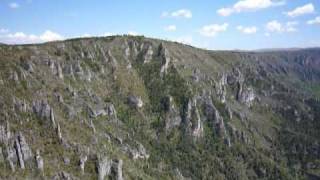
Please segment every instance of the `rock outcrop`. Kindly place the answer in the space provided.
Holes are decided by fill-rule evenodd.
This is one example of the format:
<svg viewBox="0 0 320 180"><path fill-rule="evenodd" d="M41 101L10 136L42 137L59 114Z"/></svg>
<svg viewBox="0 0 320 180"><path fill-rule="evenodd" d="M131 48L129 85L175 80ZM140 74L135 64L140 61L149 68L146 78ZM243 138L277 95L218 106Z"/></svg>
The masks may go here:
<svg viewBox="0 0 320 180"><path fill-rule="evenodd" d="M85 164L88 158L86 155L84 155L80 157L79 164L82 175L83 174L85 169Z"/></svg>
<svg viewBox="0 0 320 180"><path fill-rule="evenodd" d="M116 180L123 180L123 171L122 173L123 160L119 159L118 159L114 161L112 167L111 172L113 175L115 179Z"/></svg>
<svg viewBox="0 0 320 180"><path fill-rule="evenodd" d="M159 47L159 56L162 62L161 61L162 66L161 64L160 75L162 76L167 73L167 72L171 59L169 55L169 51L168 50L162 42Z"/></svg>
<svg viewBox="0 0 320 180"><path fill-rule="evenodd" d="M217 88L217 94L221 103L225 103L226 101L227 90L226 88L227 82L227 78L226 74L222 74L221 78L218 82L216 86Z"/></svg>
<svg viewBox="0 0 320 180"><path fill-rule="evenodd" d="M197 102L196 98L193 98L189 100L187 108L186 121L188 131L192 131L189 133L194 137L198 138L202 136L203 134L203 125L198 108L197 107Z"/></svg>
<svg viewBox="0 0 320 180"><path fill-rule="evenodd" d="M45 170L44 169L44 161L40 154L40 150L37 150L36 152L36 156L35 157L37 169L39 169L41 171Z"/></svg>
<svg viewBox="0 0 320 180"><path fill-rule="evenodd" d="M170 131L172 128L180 126L181 122L181 117L179 112L176 106L175 105L174 101L172 96L167 96L161 102L165 111L165 125L166 131Z"/></svg>
<svg viewBox="0 0 320 180"><path fill-rule="evenodd" d="M128 104L133 107L138 108L142 108L143 104L143 102L141 98L137 96L130 95L127 100L128 100Z"/></svg>
<svg viewBox="0 0 320 180"><path fill-rule="evenodd" d="M135 146L137 147L131 147L130 145L126 144L122 147L123 151L129 154L129 155L133 160L142 159L148 159L150 155L148 154L146 149L145 148L141 143L137 142L135 142Z"/></svg>
<svg viewBox="0 0 320 180"><path fill-rule="evenodd" d="M101 180L105 180L105 177L109 175L111 171L112 161L113 160L111 160L106 156L102 157L98 157L97 167L98 173L98 179Z"/></svg>
<svg viewBox="0 0 320 180"><path fill-rule="evenodd" d="M256 96L253 89L249 87L250 88L242 89L242 86L240 90L239 88L238 97L238 99L240 102L245 104L250 107L251 106L252 106L254 99L255 101Z"/></svg>
<svg viewBox="0 0 320 180"><path fill-rule="evenodd" d="M15 144L17 146L15 146L17 154L17 155L19 158L20 167L23 169L25 168L24 163L32 158L32 152L29 146L26 141L24 135L23 137L22 133L19 133L19 134L16 139Z"/></svg>
<svg viewBox="0 0 320 180"><path fill-rule="evenodd" d="M37 100L33 102L32 105L33 112L40 118L51 122L51 124L54 128L56 126L54 114L53 110L46 100Z"/></svg>
<svg viewBox="0 0 320 180"><path fill-rule="evenodd" d="M52 179L55 180L78 180L78 178L76 178L72 175L64 171L62 171L58 173L54 176L53 177Z"/></svg>
<svg viewBox="0 0 320 180"><path fill-rule="evenodd" d="M143 63L149 63L153 58L154 53L152 45L146 45L146 47L144 47L143 59Z"/></svg>

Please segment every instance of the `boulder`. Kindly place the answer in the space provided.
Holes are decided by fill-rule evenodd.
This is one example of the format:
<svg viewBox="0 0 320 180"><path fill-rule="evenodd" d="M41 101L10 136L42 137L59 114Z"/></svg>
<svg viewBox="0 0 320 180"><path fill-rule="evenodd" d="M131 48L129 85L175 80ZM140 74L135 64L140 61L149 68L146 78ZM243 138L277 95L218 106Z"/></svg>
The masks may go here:
<svg viewBox="0 0 320 180"><path fill-rule="evenodd" d="M105 109L96 109L92 110L90 107L91 112L90 110L90 116L91 118L95 118L99 116L107 116L108 114Z"/></svg>
<svg viewBox="0 0 320 180"><path fill-rule="evenodd" d="M127 100L128 100L128 104L132 107L138 108L142 108L143 106L143 102L141 98L136 96L130 95Z"/></svg>

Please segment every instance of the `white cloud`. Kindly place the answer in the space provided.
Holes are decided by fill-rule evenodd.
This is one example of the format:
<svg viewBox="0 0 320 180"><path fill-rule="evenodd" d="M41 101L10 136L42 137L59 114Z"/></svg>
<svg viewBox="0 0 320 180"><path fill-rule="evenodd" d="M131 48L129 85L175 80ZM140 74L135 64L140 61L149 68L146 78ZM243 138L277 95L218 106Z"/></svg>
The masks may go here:
<svg viewBox="0 0 320 180"><path fill-rule="evenodd" d="M181 9L176 11L169 13L171 12L163 12L161 16L163 17L167 17L182 18L192 18L192 12L190 10L186 9Z"/></svg>
<svg viewBox="0 0 320 180"><path fill-rule="evenodd" d="M193 40L192 36L184 36L176 38L173 40L184 44L190 44L188 45L192 44Z"/></svg>
<svg viewBox="0 0 320 180"><path fill-rule="evenodd" d="M291 11L284 13L286 14L290 17L295 17L307 14L310 14L315 12L315 9L312 3L308 3L310 4L307 4L303 6L298 7Z"/></svg>
<svg viewBox="0 0 320 180"><path fill-rule="evenodd" d="M53 32L49 30L45 31L44 33L39 36L39 39L42 41L51 41L58 40L62 40L63 38L60 34Z"/></svg>
<svg viewBox="0 0 320 180"><path fill-rule="evenodd" d="M307 24L311 25L316 24L320 24L320 16L319 16L314 19L307 21Z"/></svg>
<svg viewBox="0 0 320 180"><path fill-rule="evenodd" d="M283 24L277 21L278 20L274 20L269 22L268 22L266 26L266 28L269 33L272 32L282 33L283 32L295 32L299 30L295 27L300 23L296 21L290 21L285 24Z"/></svg>
<svg viewBox="0 0 320 180"><path fill-rule="evenodd" d="M110 36L114 35L114 34L110 32L106 32L101 35L102 36Z"/></svg>
<svg viewBox="0 0 320 180"><path fill-rule="evenodd" d="M226 31L229 25L227 24L229 23L226 23L222 24L214 24L203 26L200 31L200 34L204 36L211 37L213 37L217 35L218 33Z"/></svg>
<svg viewBox="0 0 320 180"><path fill-rule="evenodd" d="M9 31L9 30L4 28L0 28L0 33L8 33Z"/></svg>
<svg viewBox="0 0 320 180"><path fill-rule="evenodd" d="M163 29L166 31L176 31L176 29L177 29L175 25L170 25L166 27Z"/></svg>
<svg viewBox="0 0 320 180"><path fill-rule="evenodd" d="M138 32L134 31L128 31L128 33L126 34L133 36L138 36L140 34Z"/></svg>
<svg viewBox="0 0 320 180"><path fill-rule="evenodd" d="M92 37L94 36L88 33L87 33L80 35L81 38L85 38Z"/></svg>
<svg viewBox="0 0 320 180"><path fill-rule="evenodd" d="M14 2L10 3L9 2L9 7L13 9L16 9L20 7L21 6L17 3Z"/></svg>
<svg viewBox="0 0 320 180"><path fill-rule="evenodd" d="M290 21L286 23L286 31L289 32L294 32L298 31L296 27L299 23L300 22L294 21Z"/></svg>
<svg viewBox="0 0 320 180"><path fill-rule="evenodd" d="M233 13L233 9L231 8L222 8L218 10L217 9L217 13L221 16L228 16L232 14Z"/></svg>
<svg viewBox="0 0 320 180"><path fill-rule="evenodd" d="M10 33L11 34L0 35L0 42L2 42L10 44L19 44L32 43L36 43L52 41L57 40L61 40L64 38L60 34L47 30L45 32L39 35L30 34L26 34L22 32Z"/></svg>
<svg viewBox="0 0 320 180"><path fill-rule="evenodd" d="M99 34L95 34L85 33L79 36L81 38L97 37L102 37L116 35L114 33L108 32L104 32L106 33ZM127 34L131 33L130 34L134 33L136 33L132 31L132 33L131 31L127 33Z"/></svg>
<svg viewBox="0 0 320 180"><path fill-rule="evenodd" d="M237 29L243 33L246 34L255 34L257 32L258 28L254 26L246 27L241 26L237 26Z"/></svg>
<svg viewBox="0 0 320 180"><path fill-rule="evenodd" d="M265 9L274 6L284 5L285 3L284 1L274 0L240 0L231 7L226 8L222 8L218 10L217 11L218 14L222 16L228 16L234 13L238 13L246 11L256 11L261 9Z"/></svg>

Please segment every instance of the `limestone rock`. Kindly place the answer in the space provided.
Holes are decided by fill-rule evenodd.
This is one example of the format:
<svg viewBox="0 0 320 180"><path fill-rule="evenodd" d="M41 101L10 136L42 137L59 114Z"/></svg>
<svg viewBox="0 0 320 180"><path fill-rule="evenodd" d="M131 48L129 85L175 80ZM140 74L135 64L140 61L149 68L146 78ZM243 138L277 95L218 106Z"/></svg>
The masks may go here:
<svg viewBox="0 0 320 180"><path fill-rule="evenodd" d="M23 60L22 65L23 69L30 73L33 73L34 71L34 70L33 66L31 62L26 60Z"/></svg>
<svg viewBox="0 0 320 180"><path fill-rule="evenodd" d="M189 100L187 109L186 120L188 130L191 131L191 135L198 138L202 136L203 134L203 127L202 120L201 120L199 111L197 107L197 102L196 98L193 98Z"/></svg>
<svg viewBox="0 0 320 180"><path fill-rule="evenodd" d="M218 82L216 86L217 86L217 94L221 103L225 103L226 99L227 92L226 88L227 82L227 78L226 74L222 74L222 76L220 80Z"/></svg>
<svg viewBox="0 0 320 180"><path fill-rule="evenodd" d="M123 162L121 159L117 159L119 160L115 160L113 163L112 168L112 173L114 176L115 180L123 180L123 174L122 170Z"/></svg>
<svg viewBox="0 0 320 180"><path fill-rule="evenodd" d="M67 75L68 76L69 76L74 79L74 73L73 66L70 64L65 64L63 70L63 74Z"/></svg>
<svg viewBox="0 0 320 180"><path fill-rule="evenodd" d="M191 79L195 82L199 82L200 79L199 74L200 74L199 69L194 69L193 73L191 77Z"/></svg>
<svg viewBox="0 0 320 180"><path fill-rule="evenodd" d="M83 156L81 156L79 163L79 164L81 171L82 175L84 173L85 165L85 164L87 160L87 156L85 155Z"/></svg>
<svg viewBox="0 0 320 180"><path fill-rule="evenodd" d="M251 107L254 100L255 100L256 96L254 92L253 88L249 88L251 87L247 88L243 90L241 88L241 92L239 89L240 92L238 92L239 96L238 95L238 100L242 103L243 103L250 107L250 105Z"/></svg>
<svg viewBox="0 0 320 180"><path fill-rule="evenodd" d="M64 156L63 161L65 165L69 165L70 163L70 158L66 157L65 158Z"/></svg>
<svg viewBox="0 0 320 180"><path fill-rule="evenodd" d="M9 140L11 137L11 133L9 128L9 124L7 121L6 126L4 126L0 125L0 145L1 143L5 144L8 144Z"/></svg>
<svg viewBox="0 0 320 180"><path fill-rule="evenodd" d="M166 120L165 118L166 124L166 130L168 131L174 127L179 126L181 123L181 118L179 112L175 106L174 101L172 97L173 96L168 96L162 100L162 104L164 109L166 113Z"/></svg>
<svg viewBox="0 0 320 180"><path fill-rule="evenodd" d="M11 171L14 172L15 170L15 165L17 161L18 161L16 152L13 146L7 146L6 149L6 156L7 156L6 158L9 164Z"/></svg>
<svg viewBox="0 0 320 180"><path fill-rule="evenodd" d="M83 77L84 73L82 66L80 65L80 61L76 61L76 63L75 63L73 68L75 73L76 74L81 77L82 75Z"/></svg>
<svg viewBox="0 0 320 180"><path fill-rule="evenodd" d="M16 82L19 82L19 76L17 72L15 71L13 72L11 72L10 76L9 80L10 79Z"/></svg>
<svg viewBox="0 0 320 180"><path fill-rule="evenodd" d="M32 105L33 112L40 118L50 121L53 127L55 127L56 126L54 114L53 110L49 104L45 100L39 101L41 100L37 100L33 102Z"/></svg>
<svg viewBox="0 0 320 180"><path fill-rule="evenodd" d="M107 157L106 156L102 157L99 156L98 159L97 165L98 175L98 179L101 180L105 180L106 176L108 176L110 174L111 170L112 161Z"/></svg>
<svg viewBox="0 0 320 180"><path fill-rule="evenodd" d="M169 55L169 51L167 49L162 42L159 47L159 55L162 61L162 65L160 71L160 75L162 76L167 73L167 70L169 66L169 64L171 60Z"/></svg>
<svg viewBox="0 0 320 180"><path fill-rule="evenodd" d="M113 119L117 119L117 113L115 108L113 104L111 103L107 103L106 108L106 109L108 116L112 117Z"/></svg>
<svg viewBox="0 0 320 180"><path fill-rule="evenodd" d="M56 180L76 180L79 178L76 178L70 174L64 171L58 173L51 179Z"/></svg>
<svg viewBox="0 0 320 180"><path fill-rule="evenodd" d="M143 59L143 63L147 63L151 61L153 57L154 52L153 51L152 45L147 45L147 46L144 51Z"/></svg>
<svg viewBox="0 0 320 180"><path fill-rule="evenodd" d="M5 161L5 160L2 147L0 147L0 164L4 163Z"/></svg>
<svg viewBox="0 0 320 180"><path fill-rule="evenodd" d="M61 125L57 124L56 133L60 142L64 141L63 140L62 134L61 131L60 126Z"/></svg>
<svg viewBox="0 0 320 180"><path fill-rule="evenodd" d="M128 104L133 107L138 108L142 108L143 104L143 102L141 98L136 96L130 95L128 98Z"/></svg>
<svg viewBox="0 0 320 180"><path fill-rule="evenodd" d="M28 103L24 100L21 100L17 98L13 98L14 108L15 111L21 112L25 113L29 111L30 107Z"/></svg>
<svg viewBox="0 0 320 180"><path fill-rule="evenodd" d="M111 64L113 68L116 68L118 65L117 61L113 55L112 54L110 50L108 50L106 55L107 59L107 61Z"/></svg>
<svg viewBox="0 0 320 180"><path fill-rule="evenodd" d="M208 120L213 122L214 124L214 129L215 129L217 134L222 137L225 137L226 133L226 131L223 118L221 117L219 112L213 104L211 100L212 99L207 99L204 105L204 111L206 116Z"/></svg>
<svg viewBox="0 0 320 180"><path fill-rule="evenodd" d="M44 167L44 161L40 154L40 150L37 150L36 153L36 158L35 156L37 168L38 169L41 171L43 171Z"/></svg>
<svg viewBox="0 0 320 180"><path fill-rule="evenodd" d="M90 117L95 118L99 116L104 116L108 115L108 114L105 109L101 108L103 109L97 109L99 108L95 109L90 108Z"/></svg>
<svg viewBox="0 0 320 180"><path fill-rule="evenodd" d="M55 64L56 70L56 76L57 74L58 78L63 79L64 78L63 73L63 71L61 65L58 63Z"/></svg>
<svg viewBox="0 0 320 180"><path fill-rule="evenodd" d="M32 154L31 150L29 146L26 142L25 137L20 132L15 141L15 148L17 156L19 161L19 166L20 164L21 169L25 169L25 161L27 161L31 159L32 158Z"/></svg>
<svg viewBox="0 0 320 180"><path fill-rule="evenodd" d="M137 148L134 148L130 146L127 144L123 146L123 151L129 153L130 157L134 160L141 159L148 159L150 155L147 152L145 148L141 143L137 142L136 141Z"/></svg>

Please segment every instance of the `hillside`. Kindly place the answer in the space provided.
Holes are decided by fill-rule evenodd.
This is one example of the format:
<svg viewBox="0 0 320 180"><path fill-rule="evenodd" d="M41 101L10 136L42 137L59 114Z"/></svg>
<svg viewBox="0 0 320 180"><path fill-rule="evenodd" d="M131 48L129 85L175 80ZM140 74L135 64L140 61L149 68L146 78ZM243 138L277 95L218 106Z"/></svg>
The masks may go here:
<svg viewBox="0 0 320 180"><path fill-rule="evenodd" d="M208 51L177 43L136 36L111 36L109 37L76 39L31 45L0 45L0 179L181 179L316 179L320 176L320 48L248 52L226 51Z"/></svg>

